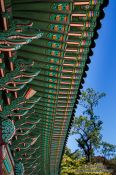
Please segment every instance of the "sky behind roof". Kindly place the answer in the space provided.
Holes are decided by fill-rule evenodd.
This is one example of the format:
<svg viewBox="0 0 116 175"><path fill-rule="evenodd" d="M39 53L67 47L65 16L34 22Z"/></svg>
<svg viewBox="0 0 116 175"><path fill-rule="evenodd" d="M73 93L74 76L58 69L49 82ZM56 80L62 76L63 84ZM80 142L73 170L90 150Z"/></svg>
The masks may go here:
<svg viewBox="0 0 116 175"><path fill-rule="evenodd" d="M105 18L101 21L102 25L101 29L98 31L99 35L99 38L94 42L96 42L96 46L93 50L94 54L91 58L91 63L89 66L89 71L87 72L87 76L85 80L84 89L88 88L92 88L100 92L105 92L107 96L103 99L102 99L99 105L96 109L96 115L100 116L100 117L103 122L103 128L102 132L103 136L103 140L113 144L116 144L116 0L110 0L110 2L107 8L105 8ZM68 140L68 142L67 146L73 151L77 149L77 145L75 141L75 136L70 136ZM80 112L79 105L77 109L76 116Z"/></svg>

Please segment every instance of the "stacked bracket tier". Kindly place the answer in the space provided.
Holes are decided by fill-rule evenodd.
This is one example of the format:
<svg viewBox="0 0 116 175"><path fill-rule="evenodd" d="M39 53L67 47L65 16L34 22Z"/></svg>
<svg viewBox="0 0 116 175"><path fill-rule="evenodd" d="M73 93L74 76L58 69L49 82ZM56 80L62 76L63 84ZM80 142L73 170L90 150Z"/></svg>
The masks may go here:
<svg viewBox="0 0 116 175"><path fill-rule="evenodd" d="M39 39L42 35L39 30L33 27L33 23L29 21L14 20L12 13L12 4L10 0L0 0L0 59L0 174L2 175L13 174L14 169L16 175L22 175L24 172L24 168L25 158L22 159L23 155L27 149L30 149L35 146L36 143L40 136L40 134L32 134L37 132L39 126L40 118L36 116L35 110L33 108L36 103L40 100L40 96L33 96L38 92L34 88L30 88L29 84L35 77L39 75L40 69L33 68L34 61L27 59L28 60L17 58L17 51L24 45L30 43L34 39ZM10 150L6 151L6 156L4 148L7 148L7 144L9 144L14 158L15 164L12 163L11 156L9 156ZM31 157L31 151L29 155L28 153L28 158Z"/></svg>
<svg viewBox="0 0 116 175"><path fill-rule="evenodd" d="M95 46L94 39L98 37L97 30L100 26L100 20L103 16L103 8L107 5L106 1L100 0L0 0L1 4L0 29L0 63L1 79L0 88L1 92L0 111L0 119L2 123L2 137L1 144L9 143L15 163L15 172L19 175L25 174L26 175L56 175L60 174L60 166L64 149L70 129L78 100L86 72L88 68L87 64L91 62L89 56L93 55L91 48ZM3 134L6 126L12 128L11 135Z"/></svg>

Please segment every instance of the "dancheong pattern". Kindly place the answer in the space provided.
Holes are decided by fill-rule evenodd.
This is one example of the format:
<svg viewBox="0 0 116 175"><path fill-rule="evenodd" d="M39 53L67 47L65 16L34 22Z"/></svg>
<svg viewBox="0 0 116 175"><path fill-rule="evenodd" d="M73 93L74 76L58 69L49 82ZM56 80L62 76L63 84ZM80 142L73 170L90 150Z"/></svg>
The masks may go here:
<svg viewBox="0 0 116 175"><path fill-rule="evenodd" d="M8 174L25 175L59 175L62 157L67 140L68 134L70 130L79 96L86 73L92 52L91 48L93 47L95 38L97 38L96 34L100 19L103 15L103 8L107 5L106 0L65 0L65 2L61 0L48 1L46 0L41 1L27 0L0 0L0 83L0 120L1 124L0 131L0 149L4 149L2 157L2 165L4 168L4 172ZM6 154L5 147L9 153L8 148L11 150L10 157Z"/></svg>

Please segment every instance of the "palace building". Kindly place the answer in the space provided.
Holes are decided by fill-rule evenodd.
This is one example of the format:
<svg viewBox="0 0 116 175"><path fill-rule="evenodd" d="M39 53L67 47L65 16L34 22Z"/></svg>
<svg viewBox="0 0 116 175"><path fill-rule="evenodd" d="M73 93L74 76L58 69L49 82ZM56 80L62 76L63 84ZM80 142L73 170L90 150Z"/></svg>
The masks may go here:
<svg viewBox="0 0 116 175"><path fill-rule="evenodd" d="M95 48L95 41L93 41L99 37L97 31L101 26L100 20L104 17L104 8L108 5L108 0L0 0L0 175L59 175L61 167L60 166L64 150L75 114L76 109L88 68L88 64L91 62L90 58L93 54L92 48Z"/></svg>

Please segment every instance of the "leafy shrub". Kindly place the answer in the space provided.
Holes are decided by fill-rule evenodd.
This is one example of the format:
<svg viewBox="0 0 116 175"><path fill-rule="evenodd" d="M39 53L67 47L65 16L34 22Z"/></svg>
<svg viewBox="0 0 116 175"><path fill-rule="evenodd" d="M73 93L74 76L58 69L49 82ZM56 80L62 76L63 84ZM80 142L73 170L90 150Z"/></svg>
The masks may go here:
<svg viewBox="0 0 116 175"><path fill-rule="evenodd" d="M86 164L86 159L84 158L78 160L74 160L74 159L66 155L65 154L62 162L62 166L61 175L111 175L111 171L106 168L102 163Z"/></svg>
<svg viewBox="0 0 116 175"><path fill-rule="evenodd" d="M99 173L93 173L95 172L90 173L84 172L86 173L80 173L76 175L111 175L111 173L101 173L97 172Z"/></svg>

